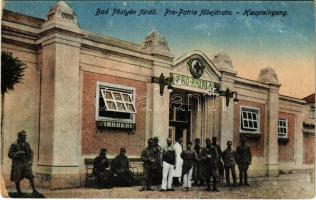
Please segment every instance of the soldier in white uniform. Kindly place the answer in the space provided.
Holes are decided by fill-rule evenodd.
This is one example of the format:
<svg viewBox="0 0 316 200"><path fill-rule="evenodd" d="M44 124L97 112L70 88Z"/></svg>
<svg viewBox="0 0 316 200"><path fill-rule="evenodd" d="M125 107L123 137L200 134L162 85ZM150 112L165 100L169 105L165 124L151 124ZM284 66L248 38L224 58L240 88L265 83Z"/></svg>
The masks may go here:
<svg viewBox="0 0 316 200"><path fill-rule="evenodd" d="M182 170L183 160L181 157L181 154L183 150L182 147L182 138L179 138L174 145L174 149L176 154L176 161L174 173L174 183L177 184L181 183Z"/></svg>

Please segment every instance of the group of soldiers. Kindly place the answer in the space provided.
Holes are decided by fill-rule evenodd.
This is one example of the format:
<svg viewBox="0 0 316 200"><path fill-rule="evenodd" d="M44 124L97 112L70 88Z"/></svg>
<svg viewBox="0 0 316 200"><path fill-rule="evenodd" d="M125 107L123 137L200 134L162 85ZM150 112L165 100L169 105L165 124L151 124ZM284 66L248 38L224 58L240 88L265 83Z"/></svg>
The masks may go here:
<svg viewBox="0 0 316 200"><path fill-rule="evenodd" d="M157 174L162 174L161 181L161 187L160 191L174 191L173 185L179 185L181 182L184 191L189 191L193 181L196 186L206 186L206 192L211 190L210 184L212 180L212 190L218 192L217 183L223 180L225 171L225 174L227 186L232 186L237 186L236 174L235 169L236 164L238 165L239 173L239 185L244 185L249 186L247 173L249 165L251 165L252 159L250 148L245 143L245 138L241 136L241 144L237 147L236 151L232 149L232 141L227 141L227 148L222 152L220 145L217 144L217 138L215 137L206 139L204 149L201 146L199 137L195 139L195 145L192 149L192 143L188 142L185 150L182 149L182 138L177 139L176 143L173 146L171 137L167 139L167 144L164 148L160 147L158 137L148 139L148 146L142 151L141 158L143 162L144 171L144 175L140 191L153 190L151 186L154 178L157 177ZM233 181L233 185L230 182L230 172L232 175Z"/></svg>
<svg viewBox="0 0 316 200"><path fill-rule="evenodd" d="M126 154L126 150L125 148L121 148L119 153L110 164L108 159L106 155L106 149L101 149L99 156L97 156L94 160L93 166L93 170L92 174L93 174L96 180L96 187L101 189L104 188L112 188L113 185L124 186L130 186L134 183L134 179L133 174L130 170L128 157L124 154ZM107 168L110 166L110 169Z"/></svg>
<svg viewBox="0 0 316 200"><path fill-rule="evenodd" d="M247 171L252 159L250 148L245 143L245 138L241 137L241 144L237 147L236 151L232 149L232 142L227 140L227 148L222 152L221 148L217 143L217 138L213 137L211 141L208 137L205 141L205 148L201 147L199 138L195 138L195 145L192 149L192 143L188 142L185 151L182 147L182 138L177 139L176 143L172 146L172 138L167 138L167 145L163 148L159 146L159 139L157 137L148 139L148 146L141 152L141 159L143 162L144 174L140 191L152 190L153 181L157 184L161 184L161 191L174 191L173 185L178 185L182 183L184 191L189 191L192 185L192 180L196 186L206 185L206 190L210 191L210 183L212 179L213 191L219 191L216 184L223 179L225 170L227 186L231 186L230 181L230 172L232 173L233 181L233 186L237 185L235 169L236 163L238 166L240 179L239 184L249 186L247 179ZM93 174L96 180L96 184L98 188L111 188L113 184L113 177L120 186L132 186L135 180L133 174L130 170L129 161L126 155L126 149L121 147L119 155L114 158L111 165L106 155L106 149L101 149L100 153L94 160ZM30 146L26 141L26 132L23 130L18 133L18 140L10 146L8 156L12 159L11 176L11 181L15 182L17 192L21 195L20 182L23 178L28 178L34 193L37 193L34 183L34 176L32 170L33 156L33 152Z"/></svg>

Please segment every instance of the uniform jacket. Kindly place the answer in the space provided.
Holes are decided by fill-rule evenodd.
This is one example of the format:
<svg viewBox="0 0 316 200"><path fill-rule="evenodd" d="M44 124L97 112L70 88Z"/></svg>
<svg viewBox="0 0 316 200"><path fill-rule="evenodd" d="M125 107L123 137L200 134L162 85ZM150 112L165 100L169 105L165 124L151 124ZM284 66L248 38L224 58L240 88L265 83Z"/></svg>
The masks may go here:
<svg viewBox="0 0 316 200"><path fill-rule="evenodd" d="M28 168L30 169L26 171L32 171L32 166L34 153L29 144L30 143L25 142L24 144L20 144L17 140L15 143L11 144L8 155L9 158L12 159L11 172L11 180L14 181L15 181L21 178L22 177L18 177L20 173L19 172L24 168ZM18 151L23 151L26 153L24 154L18 153L20 152Z"/></svg>
<svg viewBox="0 0 316 200"><path fill-rule="evenodd" d="M196 159L196 155L194 151L190 150L186 150L181 153L181 157L183 160L182 174L187 174L189 171L193 166L194 162Z"/></svg>
<svg viewBox="0 0 316 200"><path fill-rule="evenodd" d="M143 167L147 169L156 169L159 165L159 160L157 160L158 156L157 155L157 151L155 151L155 147L147 147L142 151L141 155L141 159L143 162Z"/></svg>
<svg viewBox="0 0 316 200"><path fill-rule="evenodd" d="M224 166L230 167L234 167L236 164L236 152L232 149L228 150L230 149L226 148L223 153L222 158L224 162Z"/></svg>
<svg viewBox="0 0 316 200"><path fill-rule="evenodd" d="M156 157L157 155L157 160L161 167L162 165L162 160L163 162L162 157L163 150L161 146L158 145L154 147L155 149L154 148L155 152Z"/></svg>
<svg viewBox="0 0 316 200"><path fill-rule="evenodd" d="M222 156L222 151L220 145L216 144L216 148L218 155L218 160L216 161L221 162Z"/></svg>
<svg viewBox="0 0 316 200"><path fill-rule="evenodd" d="M104 172L107 170L105 169L109 167L109 162L106 156L98 156L94 159L93 168L93 174L95 174L95 175L99 172Z"/></svg>
<svg viewBox="0 0 316 200"><path fill-rule="evenodd" d="M120 174L125 173L129 171L129 161L126 155L118 155L118 157L117 155L113 161L112 160L111 166L111 170L112 172Z"/></svg>
<svg viewBox="0 0 316 200"><path fill-rule="evenodd" d="M200 160L202 148L199 146L194 146L194 151L196 154L196 161L199 161Z"/></svg>
<svg viewBox="0 0 316 200"><path fill-rule="evenodd" d="M216 147L215 147L212 145L211 145L208 147L203 148L201 154L201 158L202 162L206 165L209 165L213 167L216 167L216 165L218 161L219 158L218 153Z"/></svg>
<svg viewBox="0 0 316 200"><path fill-rule="evenodd" d="M236 152L236 161L238 165L250 165L252 161L252 157L250 147L246 145L243 146L241 145L237 147Z"/></svg>
<svg viewBox="0 0 316 200"><path fill-rule="evenodd" d="M212 176L210 175L216 176L217 170L217 165L218 155L216 147L212 145L209 146L204 148L203 147L201 154L201 174L202 174L207 177Z"/></svg>

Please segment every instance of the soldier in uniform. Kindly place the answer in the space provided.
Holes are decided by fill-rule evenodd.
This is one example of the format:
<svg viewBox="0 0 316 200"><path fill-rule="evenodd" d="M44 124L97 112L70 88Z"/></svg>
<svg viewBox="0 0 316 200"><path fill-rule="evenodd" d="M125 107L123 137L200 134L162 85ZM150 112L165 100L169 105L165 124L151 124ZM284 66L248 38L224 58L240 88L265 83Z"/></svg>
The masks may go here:
<svg viewBox="0 0 316 200"><path fill-rule="evenodd" d="M219 176L220 177L218 177L220 181L223 179L224 173L224 169L222 161L222 151L220 145L217 144L217 139L216 137L212 137L212 145L216 147L218 155L217 166L217 172Z"/></svg>
<svg viewBox="0 0 316 200"><path fill-rule="evenodd" d="M157 155L157 160L159 164L158 166L157 164L157 168L154 174L153 183L156 185L160 184L162 179L162 155L163 151L161 146L159 144L159 139L158 137L154 137L153 139L154 141L155 155Z"/></svg>
<svg viewBox="0 0 316 200"><path fill-rule="evenodd" d="M207 186L206 191L210 191L210 180L212 176L213 184L213 191L219 191L217 188L216 183L217 185L217 165L218 155L216 147L212 145L211 141L208 137L206 140L206 147L202 149L201 155L202 165L202 174L204 175L206 184Z"/></svg>
<svg viewBox="0 0 316 200"><path fill-rule="evenodd" d="M99 155L94 160L93 166L93 170L92 174L93 174L96 180L96 184L97 188L101 189L104 188L112 188L112 185L113 175L111 171L107 169L109 166L109 162L106 155L107 149L104 149L102 148Z"/></svg>
<svg viewBox="0 0 316 200"><path fill-rule="evenodd" d="M244 137L242 137L241 140L241 145L238 146L236 150L236 159L239 171L239 175L240 181L239 185L242 185L243 179L246 186L250 186L249 185L247 178L248 178L247 171L249 167L250 164L251 166L252 159L250 147L245 144L246 141Z"/></svg>
<svg viewBox="0 0 316 200"><path fill-rule="evenodd" d="M187 145L187 149L181 153L181 157L183 160L182 174L183 176L183 187L184 191L189 191L191 187L191 182L193 170L193 164L196 159L196 155L192 149L191 150L192 144L190 141Z"/></svg>
<svg viewBox="0 0 316 200"><path fill-rule="evenodd" d="M196 159L193 165L193 173L194 185L199 186L199 185L203 185L203 179L201 175L201 151L202 149L200 145L200 138L195 138L195 145L193 149L196 155Z"/></svg>
<svg viewBox="0 0 316 200"><path fill-rule="evenodd" d="M227 147L224 151L223 153L223 157L225 172L227 186L230 186L230 171L232 172L233 182L234 186L236 186L236 175L235 171L236 159L236 151L231 148L232 144L232 141L227 141Z"/></svg>
<svg viewBox="0 0 316 200"><path fill-rule="evenodd" d="M172 140L173 139L169 138L167 140L167 145L163 150L163 157L162 155L163 161L163 168L162 181L161 190L159 191L176 191L172 188L173 176L174 171L176 156L175 151L172 145Z"/></svg>
<svg viewBox="0 0 316 200"><path fill-rule="evenodd" d="M152 183L152 179L154 175L154 173L158 166L157 166L159 161L157 159L156 150L155 152L154 142L152 138L151 137L148 141L148 147L147 147L142 151L141 156L141 160L143 161L144 175L142 183L143 187L139 190L142 191L146 191L144 190L153 191L153 190L151 187Z"/></svg>
<svg viewBox="0 0 316 200"><path fill-rule="evenodd" d="M20 186L20 181L24 178L29 179L30 184L34 193L38 193L36 189L35 188L33 170L32 172L33 155L34 155L33 151L30 146L26 141L26 132L23 130L18 133L18 138L16 142L12 144L11 144L8 155L9 158L12 159L11 174L10 180L15 182L16 188L18 195L22 194Z"/></svg>
<svg viewBox="0 0 316 200"><path fill-rule="evenodd" d="M126 154L126 150L125 148L121 148L120 150L120 154L115 157L111 164L111 171L116 175L117 185L122 186L126 186L130 187L134 183L134 179L133 174L130 170L129 167L129 162L128 157L124 154Z"/></svg>

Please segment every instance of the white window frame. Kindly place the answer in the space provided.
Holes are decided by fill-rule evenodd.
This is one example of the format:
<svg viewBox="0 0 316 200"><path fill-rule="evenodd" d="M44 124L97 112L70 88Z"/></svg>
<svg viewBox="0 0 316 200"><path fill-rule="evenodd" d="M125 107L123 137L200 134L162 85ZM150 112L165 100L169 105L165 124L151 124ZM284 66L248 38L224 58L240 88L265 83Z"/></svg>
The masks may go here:
<svg viewBox="0 0 316 200"><path fill-rule="evenodd" d="M135 123L135 113L137 112L136 109L136 98L135 100L136 94L136 90L134 87L130 87L122 85L109 83L104 82L100 82L98 81L96 85L96 96L95 113L95 117L96 121L105 121L122 122ZM131 112L115 111L111 111L113 112L117 112L128 113L132 116L131 117L130 119L123 119L113 118L109 117L99 116L99 100L101 96L100 97L100 93L101 89L111 89L118 90L124 92L130 92L132 93L131 98L132 96L132 100L135 110L135 112Z"/></svg>
<svg viewBox="0 0 316 200"><path fill-rule="evenodd" d="M260 108L244 106L241 106L240 109L240 114L239 112L240 117L239 124L240 124L239 129L240 133L245 133L256 134L260 134ZM255 112L257 116L257 129L255 130L246 130L242 129L243 118L242 113L243 115L243 110L249 110L249 112Z"/></svg>
<svg viewBox="0 0 316 200"><path fill-rule="evenodd" d="M278 138L288 138L288 119L281 118L279 119L278 120ZM280 135L279 128L285 128L286 132L285 131L284 135ZM281 121L284 121L285 122L285 126L280 126L279 122Z"/></svg>

